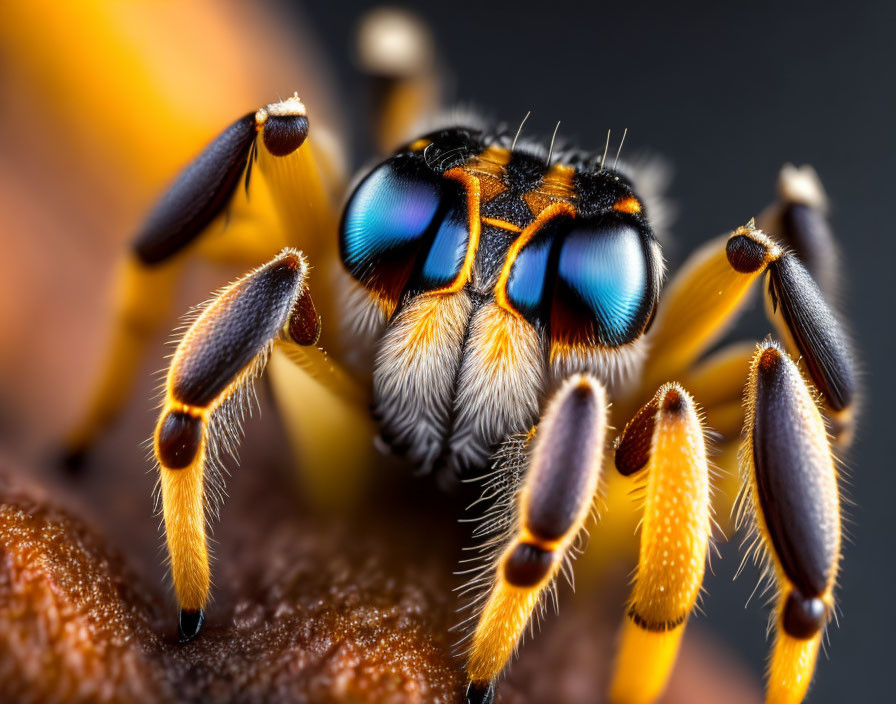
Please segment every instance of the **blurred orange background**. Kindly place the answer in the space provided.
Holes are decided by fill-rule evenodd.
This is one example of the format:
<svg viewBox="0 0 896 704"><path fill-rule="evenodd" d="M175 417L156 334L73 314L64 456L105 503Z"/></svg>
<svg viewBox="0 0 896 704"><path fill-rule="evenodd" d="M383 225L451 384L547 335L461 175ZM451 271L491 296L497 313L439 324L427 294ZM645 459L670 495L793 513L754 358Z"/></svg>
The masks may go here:
<svg viewBox="0 0 896 704"><path fill-rule="evenodd" d="M5 444L30 458L63 432L84 399L97 370L108 325L115 265L154 200L188 160L234 118L298 89L316 118L338 129L325 66L317 60L314 40L292 16L285 22L276 8L229 0L119 2L95 0L73 3L38 1L0 3L0 222L0 425ZM181 311L236 272L206 277L196 271Z"/></svg>

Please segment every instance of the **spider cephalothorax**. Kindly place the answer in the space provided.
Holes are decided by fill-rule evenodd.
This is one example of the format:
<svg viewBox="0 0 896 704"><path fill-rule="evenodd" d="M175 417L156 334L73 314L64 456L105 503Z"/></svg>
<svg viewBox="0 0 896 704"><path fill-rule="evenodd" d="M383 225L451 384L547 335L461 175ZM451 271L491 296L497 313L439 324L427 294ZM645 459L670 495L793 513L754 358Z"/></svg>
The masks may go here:
<svg viewBox="0 0 896 704"><path fill-rule="evenodd" d="M344 311L352 326L359 318L374 329L362 337L374 342L374 406L383 436L427 470L439 465L445 482L469 475L467 468L481 470L494 450L510 435L528 430L538 419L542 395L574 370L593 372L604 384L616 383L637 364L642 335L656 306L662 272L661 256L643 206L628 180L596 159L574 165L549 161L525 142L492 137L478 129L458 126L419 138L373 169L360 183L349 200L342 219L339 251L347 270L369 293L363 309Z"/></svg>
<svg viewBox="0 0 896 704"><path fill-rule="evenodd" d="M731 463L743 431L741 515L749 518L777 589L776 640L768 684L769 702L799 702L806 692L825 625L831 617L840 550L839 491L832 446L848 444L856 389L850 347L812 272L826 280L833 260L821 186L810 168L782 170L780 201L760 215L765 233L752 222L698 249L661 293L663 262L638 179L584 151L545 149L505 131L457 123L408 141L363 176L337 215L345 182L297 96L237 119L186 169L150 216L127 261L123 310L103 390L120 384L163 305L153 290L171 286L188 254L258 266L217 293L191 320L171 360L153 444L183 640L198 636L211 589L205 524L220 498L216 479L221 453L235 448L244 393L265 368L307 486L325 502L377 465L376 436L447 486L489 472L487 521L475 533L484 559L467 587L475 594L467 663L468 701L487 701L532 618L582 538L601 485L607 492L607 520L624 514L634 489L644 499L639 559L610 694L617 704L652 702L661 694L702 584L712 519L707 427L717 429L722 463ZM381 137L426 111L427 76L374 60ZM709 350L766 275L768 311L783 341ZM121 401L101 392L71 444L81 451ZM609 451L611 428L624 428Z"/></svg>

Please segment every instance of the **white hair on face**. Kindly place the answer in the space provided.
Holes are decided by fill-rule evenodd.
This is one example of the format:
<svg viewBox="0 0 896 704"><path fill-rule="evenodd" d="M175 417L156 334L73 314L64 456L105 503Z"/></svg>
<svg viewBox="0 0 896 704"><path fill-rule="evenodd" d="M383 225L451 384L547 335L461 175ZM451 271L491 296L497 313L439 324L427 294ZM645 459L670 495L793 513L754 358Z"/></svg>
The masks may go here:
<svg viewBox="0 0 896 704"><path fill-rule="evenodd" d="M587 372L594 374L607 388L612 396L618 397L624 394L642 367L648 351L647 341L643 335L631 343L615 348L609 348L597 346L575 346L553 355L550 363L553 385L559 385L573 374Z"/></svg>
<svg viewBox="0 0 896 704"><path fill-rule="evenodd" d="M468 468L479 468L485 465L497 446L513 434L527 431L537 420L545 375L545 357L542 343L536 330L526 321L491 302L484 305L474 313L464 350L454 403L454 422L448 445L448 465L439 482L450 485L462 478Z"/></svg>
<svg viewBox="0 0 896 704"><path fill-rule="evenodd" d="M376 359L373 378L375 413L379 416L382 431L392 445L407 450L408 457L420 467L421 472L429 472L442 451L447 430L450 426L455 384L472 303L467 292L463 290L453 294L422 294L408 302L388 327L380 345Z"/></svg>
<svg viewBox="0 0 896 704"><path fill-rule="evenodd" d="M469 105L458 104L433 114L422 115L414 124L409 137L415 137L443 130L461 127L470 129L474 131L489 132L490 121L483 117L482 113Z"/></svg>
<svg viewBox="0 0 896 704"><path fill-rule="evenodd" d="M333 272L334 290L338 292L338 308L341 314L340 319L341 350L340 359L344 364L356 373L366 375L371 372L376 349L387 323L387 314L366 289L346 272L340 263L336 263Z"/></svg>
<svg viewBox="0 0 896 704"><path fill-rule="evenodd" d="M662 157L654 154L642 153L624 161L620 161L615 169L631 181L635 193L644 204L652 230L660 242L667 242L670 228L676 217L676 207L667 194L673 171L672 166Z"/></svg>

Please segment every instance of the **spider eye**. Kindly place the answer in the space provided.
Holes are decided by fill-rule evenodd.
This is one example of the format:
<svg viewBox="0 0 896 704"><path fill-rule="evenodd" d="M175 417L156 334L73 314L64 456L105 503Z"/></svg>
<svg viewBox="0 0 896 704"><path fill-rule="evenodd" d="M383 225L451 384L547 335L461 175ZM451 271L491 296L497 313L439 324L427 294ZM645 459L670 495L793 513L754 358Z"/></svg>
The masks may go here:
<svg viewBox="0 0 896 704"><path fill-rule="evenodd" d="M592 324L598 340L607 346L617 346L631 341L642 332L655 298L650 252L646 249L644 239L632 226L619 223L599 226L589 225L574 226L562 243L557 264L557 277L551 317L552 337L577 341L584 331Z"/></svg>
<svg viewBox="0 0 896 704"><path fill-rule="evenodd" d="M564 237L572 221L566 217L554 218L543 225L518 253L512 264L506 288L507 297L513 307L534 323L543 323L543 310L550 279L548 272L552 253L556 242Z"/></svg>
<svg viewBox="0 0 896 704"><path fill-rule="evenodd" d="M433 173L414 158L395 157L377 168L360 183L346 207L340 231L340 250L343 262L351 274L367 288L395 303L403 292L435 290L449 285L458 277L463 266L470 240L469 218L462 186Z"/></svg>
<svg viewBox="0 0 896 704"><path fill-rule="evenodd" d="M534 324L548 326L552 340L575 344L601 344L605 346L618 346L634 340L643 332L657 297L657 256L649 235L642 234L633 224L614 218L591 221L565 217L553 219L544 225L518 253L512 265L506 288L507 300Z"/></svg>

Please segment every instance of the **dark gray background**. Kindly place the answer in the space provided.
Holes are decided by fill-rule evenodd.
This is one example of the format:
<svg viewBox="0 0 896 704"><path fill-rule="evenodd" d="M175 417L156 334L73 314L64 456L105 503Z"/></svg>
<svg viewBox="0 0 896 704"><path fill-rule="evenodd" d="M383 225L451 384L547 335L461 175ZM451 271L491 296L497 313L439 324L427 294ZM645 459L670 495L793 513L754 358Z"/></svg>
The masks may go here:
<svg viewBox="0 0 896 704"><path fill-rule="evenodd" d="M892 701L888 651L894 627L894 481L893 463L894 335L890 314L894 288L894 237L890 209L894 196L894 19L893 4L857 2L784 6L779 3L636 4L551 1L538 3L424 2L409 4L433 26L442 57L454 78L453 96L511 122L533 110L526 132L548 134L559 119L562 134L586 147L601 148L607 129L629 128L625 154L649 149L667 158L676 170L671 192L680 209L673 231L676 244L667 254L673 267L698 242L741 224L771 200L777 171L783 162L812 163L818 170L833 201L833 223L844 252L845 297L842 303L863 361L866 396L857 442L847 461L854 507L848 507L852 543L845 546L839 593L841 624L831 630L827 658L821 657L810 703ZM738 558L736 542L722 546L723 559L714 561L715 576L709 576L701 624L718 632L760 672L766 653L766 612L757 598L743 608L756 579L749 571L732 584ZM351 39L357 16L373 2L309 2L301 14L287 10L288 16L313 30L340 83L347 119L363 115L358 87L350 67ZM766 328L759 315L751 315L740 331L761 336Z"/></svg>

